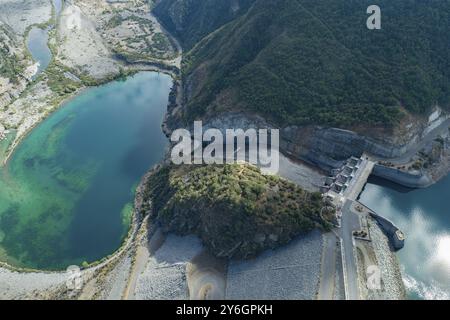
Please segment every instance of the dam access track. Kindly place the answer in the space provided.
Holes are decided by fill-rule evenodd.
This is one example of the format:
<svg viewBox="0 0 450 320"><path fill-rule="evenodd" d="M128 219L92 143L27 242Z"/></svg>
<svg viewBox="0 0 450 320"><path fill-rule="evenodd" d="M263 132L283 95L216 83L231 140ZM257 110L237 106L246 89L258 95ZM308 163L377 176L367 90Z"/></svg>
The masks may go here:
<svg viewBox="0 0 450 320"><path fill-rule="evenodd" d="M360 158L352 157L346 161L344 165L340 168L332 171L332 176L328 177L322 189L325 199L331 203L336 207L336 225L334 230L326 235L326 241L324 242L323 253L321 278L318 295L318 299L328 300L333 298L333 293L335 289L335 277L337 272L342 283L345 299L350 300L358 300L362 298L359 288L358 269L358 262L356 248L355 238L365 227L363 222L365 218L364 214L359 209L363 207L357 200L374 168L376 161L373 161L368 155L363 154ZM342 268L336 268L336 259L341 259L340 264Z"/></svg>

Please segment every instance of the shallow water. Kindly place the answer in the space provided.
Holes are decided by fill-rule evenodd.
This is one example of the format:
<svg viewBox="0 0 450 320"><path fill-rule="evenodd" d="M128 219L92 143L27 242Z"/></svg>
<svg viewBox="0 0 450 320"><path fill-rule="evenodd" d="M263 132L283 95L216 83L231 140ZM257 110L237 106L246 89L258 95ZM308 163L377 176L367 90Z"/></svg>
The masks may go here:
<svg viewBox="0 0 450 320"><path fill-rule="evenodd" d="M117 81L104 86L87 90L53 114L33 131L19 146L8 163L0 172L0 258L16 265L44 269L60 269L72 264L96 261L117 249L128 231L135 187L148 169L161 160L168 142L161 129L161 124L165 113L172 81L169 76L152 72L138 74L124 81Z"/></svg>
<svg viewBox="0 0 450 320"><path fill-rule="evenodd" d="M450 299L450 175L442 180L429 188L414 190L403 188L379 179L370 179L360 197L360 201L381 215L389 219L405 232L407 237L404 248L397 253L403 270L403 277L410 299Z"/></svg>

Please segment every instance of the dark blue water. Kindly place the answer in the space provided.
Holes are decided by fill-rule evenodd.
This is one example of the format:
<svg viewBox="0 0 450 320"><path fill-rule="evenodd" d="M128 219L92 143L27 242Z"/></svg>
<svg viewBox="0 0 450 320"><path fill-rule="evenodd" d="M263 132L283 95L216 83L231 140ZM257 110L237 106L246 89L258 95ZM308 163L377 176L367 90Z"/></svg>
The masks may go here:
<svg viewBox="0 0 450 320"><path fill-rule="evenodd" d="M378 179L371 179L360 197L360 201L374 210L381 215L389 219L405 232L407 237L404 248L398 254L403 271L404 282L410 298L425 299L450 299L450 175L442 180L429 188L413 190L399 187L394 184Z"/></svg>

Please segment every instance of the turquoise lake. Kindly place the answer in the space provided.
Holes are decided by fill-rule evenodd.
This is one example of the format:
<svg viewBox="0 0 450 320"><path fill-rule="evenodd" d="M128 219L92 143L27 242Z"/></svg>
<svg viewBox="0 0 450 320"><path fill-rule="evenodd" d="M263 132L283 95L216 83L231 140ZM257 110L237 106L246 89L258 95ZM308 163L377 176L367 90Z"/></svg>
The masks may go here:
<svg viewBox="0 0 450 320"><path fill-rule="evenodd" d="M161 126L168 102L168 97L172 83L170 76L153 72L144 72L120 81L87 90L63 106L33 130L17 148L6 167L0 169L0 259L16 266L44 269L63 269L69 265L95 261L112 253L120 246L129 229L135 189L144 173L163 158L168 141L162 132Z"/></svg>

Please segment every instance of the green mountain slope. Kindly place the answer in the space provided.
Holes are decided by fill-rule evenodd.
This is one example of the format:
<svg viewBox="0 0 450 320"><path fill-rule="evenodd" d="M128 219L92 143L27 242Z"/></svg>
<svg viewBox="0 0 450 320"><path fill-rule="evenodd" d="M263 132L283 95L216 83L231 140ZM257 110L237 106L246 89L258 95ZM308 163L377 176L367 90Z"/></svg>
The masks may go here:
<svg viewBox="0 0 450 320"><path fill-rule="evenodd" d="M366 9L373 1L363 0L256 0L248 11L204 38L186 55L183 70L187 95L187 120L224 110L245 110L258 113L282 125L322 124L343 127L350 127L358 125L387 126L394 125L402 116L403 112L422 113L437 104L445 108L450 107L450 1L434 0L381 0L377 2L382 11L382 30L368 30L366 26L367 15ZM189 27L197 30L195 23Z"/></svg>
<svg viewBox="0 0 450 320"><path fill-rule="evenodd" d="M190 49L201 39L221 26L245 12L255 0L163 0L157 4L153 11L159 18L166 28L180 39L182 44L185 49Z"/></svg>

